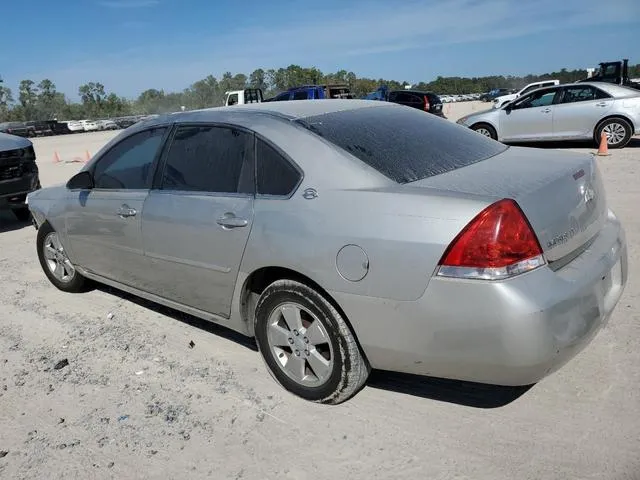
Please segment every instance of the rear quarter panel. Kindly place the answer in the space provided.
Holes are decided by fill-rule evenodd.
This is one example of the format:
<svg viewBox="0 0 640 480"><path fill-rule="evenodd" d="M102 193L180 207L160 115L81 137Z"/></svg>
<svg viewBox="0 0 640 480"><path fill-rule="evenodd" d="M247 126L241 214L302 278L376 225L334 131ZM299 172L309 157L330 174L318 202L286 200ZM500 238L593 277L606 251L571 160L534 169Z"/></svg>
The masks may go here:
<svg viewBox="0 0 640 480"><path fill-rule="evenodd" d="M303 181L290 199L256 198L254 222L240 270L248 274L262 267L275 266L289 268L307 276L327 290L398 300L415 300L423 294L440 258L448 244L470 219L488 203L486 199L470 195L458 198L439 191L397 185L357 160L343 154L314 135L292 128L280 129L265 125L252 125L254 130L272 140L295 160L305 173ZM336 265L337 254L345 245L359 245L367 255L369 267L367 275L360 281L349 281L342 277ZM301 194L308 188L315 188L318 197L307 201Z"/></svg>

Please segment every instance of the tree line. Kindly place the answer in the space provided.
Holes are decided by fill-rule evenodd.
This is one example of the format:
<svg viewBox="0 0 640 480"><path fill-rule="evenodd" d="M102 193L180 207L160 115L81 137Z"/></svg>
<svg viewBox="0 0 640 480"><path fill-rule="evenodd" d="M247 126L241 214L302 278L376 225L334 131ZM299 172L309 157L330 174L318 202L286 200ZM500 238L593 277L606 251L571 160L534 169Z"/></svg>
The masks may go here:
<svg viewBox="0 0 640 480"><path fill-rule="evenodd" d="M242 89L246 87L261 88L266 98L292 87L306 84L337 83L346 83L357 98L375 90L380 85L386 85L391 89L404 88L409 82L383 79L359 78L352 71L340 70L335 73L324 73L315 67L305 67L291 65L286 68L264 70L256 69L248 76L242 73L234 74L226 72L219 79L211 75L197 81L181 92L167 92L153 88L145 90L135 99L127 99L114 92L107 92L104 85L99 82L90 82L79 87L78 92L80 102L72 101L59 91L50 79L44 79L37 83L30 79L21 80L15 96L10 88L0 83L0 122L56 119L61 120L70 120L86 118L106 118L140 114L151 114L177 111L184 107L188 110L223 105L225 91ZM573 82L587 77L587 71L562 69L558 72L523 76L447 77L438 76L435 80L411 85L415 89L429 91L442 95L482 93L494 88L519 88L531 82L549 79L557 79L564 83ZM640 77L640 64L630 67L630 77Z"/></svg>

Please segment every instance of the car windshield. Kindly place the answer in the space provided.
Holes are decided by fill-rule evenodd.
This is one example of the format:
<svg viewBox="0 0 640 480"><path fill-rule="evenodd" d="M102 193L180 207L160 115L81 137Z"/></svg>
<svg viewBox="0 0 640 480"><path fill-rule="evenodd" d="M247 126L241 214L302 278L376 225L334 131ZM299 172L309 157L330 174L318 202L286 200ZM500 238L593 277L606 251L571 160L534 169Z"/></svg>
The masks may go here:
<svg viewBox="0 0 640 480"><path fill-rule="evenodd" d="M355 109L319 115L297 120L299 124L335 145L341 148L394 181L402 184L412 182L467 166L484 160L502 152L508 147L468 129L413 108L381 106Z"/></svg>

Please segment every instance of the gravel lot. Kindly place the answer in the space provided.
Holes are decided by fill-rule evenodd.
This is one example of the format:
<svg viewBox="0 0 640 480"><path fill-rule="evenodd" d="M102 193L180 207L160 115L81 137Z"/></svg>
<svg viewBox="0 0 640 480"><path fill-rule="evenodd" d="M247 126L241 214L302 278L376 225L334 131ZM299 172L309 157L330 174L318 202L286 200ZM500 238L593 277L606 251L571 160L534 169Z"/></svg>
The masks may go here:
<svg viewBox="0 0 640 480"><path fill-rule="evenodd" d="M640 137L628 147L600 160L610 204L625 224L629 246L630 281L611 322L585 351L554 375L525 392L515 389L498 389L430 379L375 373L369 386L348 403L333 408L304 402L282 390L269 376L251 342L225 330L105 288L81 295L64 294L51 286L40 269L35 252L35 229L15 221L9 213L0 213L0 263L2 287L0 303L0 478L77 478L364 479L640 479L640 245L640 186ZM81 164L64 162L94 152L116 133L106 132L35 139L43 187L67 180ZM489 105L472 102L444 107L451 119ZM593 151L592 146L571 146L572 150ZM55 366L66 358L68 365L56 370ZM63 162L52 163L56 151Z"/></svg>

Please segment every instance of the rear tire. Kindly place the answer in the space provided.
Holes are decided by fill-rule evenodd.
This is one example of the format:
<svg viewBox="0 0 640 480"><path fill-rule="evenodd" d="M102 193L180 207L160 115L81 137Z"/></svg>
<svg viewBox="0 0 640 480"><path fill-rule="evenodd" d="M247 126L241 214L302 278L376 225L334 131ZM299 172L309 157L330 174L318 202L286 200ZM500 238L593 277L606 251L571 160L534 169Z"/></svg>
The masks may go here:
<svg viewBox="0 0 640 480"><path fill-rule="evenodd" d="M79 273L70 261L60 241L57 233L47 221L38 230L36 245L38 257L42 268L49 281L57 288L65 292L74 293L82 292L87 290L88 280Z"/></svg>
<svg viewBox="0 0 640 480"><path fill-rule="evenodd" d="M488 137L494 139L492 140L497 140L498 138L495 128L488 124L484 123L479 123L471 126L470 128L480 134Z"/></svg>
<svg viewBox="0 0 640 480"><path fill-rule="evenodd" d="M594 134L594 141L598 147L603 131L607 136L607 142L608 148L614 149L623 148L629 143L633 135L633 129L629 122L621 118L609 118L600 123L596 128Z"/></svg>
<svg viewBox="0 0 640 480"><path fill-rule="evenodd" d="M310 401L327 404L339 404L349 399L363 388L370 372L370 368L351 330L339 312L324 296L305 284L290 280L278 280L267 287L261 295L256 307L255 335L260 352L271 375L283 388L300 397Z"/></svg>

